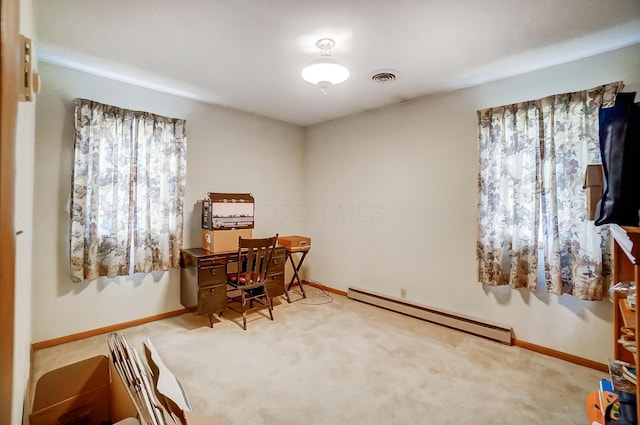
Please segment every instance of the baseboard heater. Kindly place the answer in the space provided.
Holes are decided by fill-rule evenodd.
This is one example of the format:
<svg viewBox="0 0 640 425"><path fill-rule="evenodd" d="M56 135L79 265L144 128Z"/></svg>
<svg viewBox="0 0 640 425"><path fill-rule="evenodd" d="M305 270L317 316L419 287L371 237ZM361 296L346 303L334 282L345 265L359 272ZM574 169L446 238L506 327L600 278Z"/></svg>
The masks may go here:
<svg viewBox="0 0 640 425"><path fill-rule="evenodd" d="M347 294L348 298L421 319L430 322L476 335L497 341L508 345L512 345L512 330L509 326L484 321L446 311L424 306L419 304L361 289L349 287Z"/></svg>

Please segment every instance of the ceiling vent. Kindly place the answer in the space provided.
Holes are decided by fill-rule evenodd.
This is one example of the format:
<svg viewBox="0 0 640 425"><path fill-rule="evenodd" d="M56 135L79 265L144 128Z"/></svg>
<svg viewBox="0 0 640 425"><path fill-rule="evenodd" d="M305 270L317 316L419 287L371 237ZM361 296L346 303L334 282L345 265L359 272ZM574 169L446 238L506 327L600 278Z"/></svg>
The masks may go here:
<svg viewBox="0 0 640 425"><path fill-rule="evenodd" d="M384 84L386 83L390 83L396 80L397 78L397 72L395 71L389 70L385 70L383 71L379 71L373 74L371 78L372 81L378 83Z"/></svg>

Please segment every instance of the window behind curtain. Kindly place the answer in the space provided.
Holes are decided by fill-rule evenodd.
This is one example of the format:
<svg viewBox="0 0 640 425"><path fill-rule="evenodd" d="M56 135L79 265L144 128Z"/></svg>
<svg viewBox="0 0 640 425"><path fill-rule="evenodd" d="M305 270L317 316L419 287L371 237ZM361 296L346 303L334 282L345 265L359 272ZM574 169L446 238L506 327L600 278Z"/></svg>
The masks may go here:
<svg viewBox="0 0 640 425"><path fill-rule="evenodd" d="M544 255L545 284L547 291L560 295L566 293L585 300L601 300L608 282L611 259L607 229L594 226L593 222L586 219L586 195L583 187L586 164L600 162L598 114L601 107L612 105L616 95L623 85L620 81L589 90L546 97L542 99L478 111L479 129L479 229L477 249L478 265L478 280L482 283L492 285L510 284L513 288L528 287L532 292L536 290L538 256L537 241L541 238ZM537 237L540 228L542 238Z"/></svg>
<svg viewBox="0 0 640 425"><path fill-rule="evenodd" d="M478 185L479 193L479 237L477 246L479 281L489 285L511 284L514 288L528 288L535 290L537 279L538 248L539 180L537 174L540 160L539 137L539 112L533 101L478 111L480 165Z"/></svg>
<svg viewBox="0 0 640 425"><path fill-rule="evenodd" d="M179 267L179 253L183 238L183 209L186 168L186 137L184 120L164 117L145 112L133 111L84 99L75 99L75 128L74 161L71 206L71 242L70 246L72 277L74 282L94 279L100 276L112 277Z"/></svg>

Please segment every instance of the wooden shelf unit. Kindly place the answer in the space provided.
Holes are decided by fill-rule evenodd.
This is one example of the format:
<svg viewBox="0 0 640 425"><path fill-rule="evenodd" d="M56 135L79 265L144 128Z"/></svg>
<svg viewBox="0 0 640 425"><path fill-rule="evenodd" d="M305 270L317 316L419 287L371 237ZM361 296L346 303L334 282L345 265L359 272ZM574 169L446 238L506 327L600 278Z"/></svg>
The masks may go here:
<svg viewBox="0 0 640 425"><path fill-rule="evenodd" d="M640 288L640 227L623 226L620 228L626 232L627 237L632 243L632 248L628 253L621 247L625 242L621 237L619 232L612 232L615 240L613 250L613 284L626 281L632 281L636 283L636 288ZM625 295L614 293L614 309L613 325L614 347L614 358L620 360L627 362L638 367L637 356L640 352L640 346L637 333L635 343L636 355L623 347L618 341L621 337L621 326L633 327L636 331L640 328L637 310L632 310L628 308L625 302ZM639 399L640 386L636 386L636 399ZM640 418L640 404L637 404L637 414Z"/></svg>

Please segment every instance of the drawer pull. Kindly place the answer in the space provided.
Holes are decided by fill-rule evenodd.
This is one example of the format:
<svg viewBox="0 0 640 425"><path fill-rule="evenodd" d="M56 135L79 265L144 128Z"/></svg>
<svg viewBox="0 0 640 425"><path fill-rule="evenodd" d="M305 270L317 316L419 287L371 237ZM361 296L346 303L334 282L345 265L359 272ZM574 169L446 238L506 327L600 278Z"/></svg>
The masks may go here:
<svg viewBox="0 0 640 425"><path fill-rule="evenodd" d="M215 292L215 288L211 288L209 291L210 293L214 293Z"/></svg>
<svg viewBox="0 0 640 425"><path fill-rule="evenodd" d="M216 272L215 268L211 268L209 271L211 275L215 275L216 273Z"/></svg>

